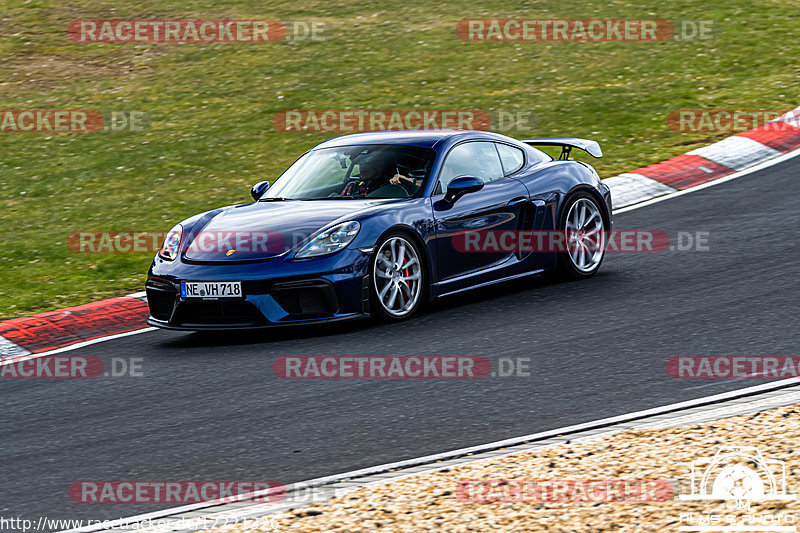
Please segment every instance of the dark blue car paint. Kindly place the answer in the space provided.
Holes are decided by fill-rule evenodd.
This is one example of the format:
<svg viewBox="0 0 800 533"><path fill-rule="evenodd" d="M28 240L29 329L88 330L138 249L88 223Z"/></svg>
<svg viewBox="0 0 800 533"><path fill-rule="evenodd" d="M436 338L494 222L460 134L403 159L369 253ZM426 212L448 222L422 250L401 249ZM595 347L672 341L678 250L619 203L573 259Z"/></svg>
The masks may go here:
<svg viewBox="0 0 800 533"><path fill-rule="evenodd" d="M452 249L452 233L466 229L506 229L551 230L556 228L564 200L577 191L585 191L594 196L603 209L607 228L611 228L611 194L591 166L574 160L558 161L525 144L504 136L486 131L427 131L374 132L343 136L322 143L313 149L360 144L405 144L432 148L438 153L421 198L255 202L218 209L196 215L182 222L184 234L179 258L171 262L156 256L150 268L148 282L166 282L179 290L180 281L244 281L246 300L256 306L270 324L305 323L369 316L365 286L369 273L371 250L381 238L391 232L402 231L415 240L423 252L430 286L429 299L504 280L552 269L556 260L555 253L502 254L463 254ZM438 175L447 153L459 143L477 140L501 142L523 149L527 159L520 170L502 179L486 183L482 190L464 196L451 205L444 201L444 193L435 191ZM226 229L230 231L262 229L265 219L269 222L269 231L298 234L280 255L229 258L225 256L196 258L186 255L192 236L203 229ZM322 319L292 320L270 294L271 284L299 280L322 280L332 284L339 309ZM362 229L346 249L328 256L309 259L294 259L294 253L316 234L338 223L351 220L359 221ZM183 328L152 317L147 321L153 325L178 329L215 329L213 325Z"/></svg>

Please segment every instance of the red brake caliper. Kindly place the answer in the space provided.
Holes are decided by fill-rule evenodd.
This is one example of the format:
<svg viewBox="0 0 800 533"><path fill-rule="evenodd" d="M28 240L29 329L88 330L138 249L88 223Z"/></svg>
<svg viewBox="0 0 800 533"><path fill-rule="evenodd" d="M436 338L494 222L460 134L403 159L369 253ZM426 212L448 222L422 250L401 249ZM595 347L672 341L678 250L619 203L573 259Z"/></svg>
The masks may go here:
<svg viewBox="0 0 800 533"><path fill-rule="evenodd" d="M407 267L403 269L404 275L406 277L408 277L410 273L410 269ZM409 283L407 280L403 280L403 284L405 284L408 289L410 295L411 292Z"/></svg>

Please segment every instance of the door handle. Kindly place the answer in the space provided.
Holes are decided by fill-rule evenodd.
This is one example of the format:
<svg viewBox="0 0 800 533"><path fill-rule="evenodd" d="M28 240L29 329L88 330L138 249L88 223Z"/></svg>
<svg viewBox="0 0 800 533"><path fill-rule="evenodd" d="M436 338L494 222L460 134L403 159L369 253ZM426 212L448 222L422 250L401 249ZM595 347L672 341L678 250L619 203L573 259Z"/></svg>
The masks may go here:
<svg viewBox="0 0 800 533"><path fill-rule="evenodd" d="M527 197L517 197L507 202L507 206L511 207L512 206L516 206L524 203L528 201Z"/></svg>

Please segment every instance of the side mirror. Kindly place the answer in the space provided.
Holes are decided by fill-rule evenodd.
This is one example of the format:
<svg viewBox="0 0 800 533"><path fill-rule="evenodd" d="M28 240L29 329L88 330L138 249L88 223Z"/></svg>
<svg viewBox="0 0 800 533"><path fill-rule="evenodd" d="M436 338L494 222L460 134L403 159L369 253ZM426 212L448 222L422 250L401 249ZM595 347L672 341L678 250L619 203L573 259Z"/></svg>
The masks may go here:
<svg viewBox="0 0 800 533"><path fill-rule="evenodd" d="M467 176L462 176L453 179L447 186L445 197L445 201L452 204L462 196L466 194L476 192L482 189L484 185L483 181L477 177Z"/></svg>
<svg viewBox="0 0 800 533"><path fill-rule="evenodd" d="M260 198L266 191L269 188L270 184L268 181L262 181L257 183L252 187L251 191L251 195L257 202Z"/></svg>

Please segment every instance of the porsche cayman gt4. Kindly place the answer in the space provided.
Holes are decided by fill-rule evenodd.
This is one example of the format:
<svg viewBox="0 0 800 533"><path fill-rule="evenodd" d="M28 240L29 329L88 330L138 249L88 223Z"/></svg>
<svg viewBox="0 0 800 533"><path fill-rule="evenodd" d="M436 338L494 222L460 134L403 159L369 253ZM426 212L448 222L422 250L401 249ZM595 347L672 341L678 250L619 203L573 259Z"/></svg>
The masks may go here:
<svg viewBox="0 0 800 533"><path fill-rule="evenodd" d="M568 158L573 147L601 158L601 148L593 141L572 138L519 140L488 132L455 130L374 132L345 135L322 143L303 154L272 184L260 181L251 190L253 202L206 211L180 222L169 231L148 272L146 287L151 326L182 330L237 329L313 323L370 317L396 322L411 316L427 301L467 290L548 271L572 279L588 278L598 272L605 253L605 235L612 223L610 191L589 164ZM536 146L561 147L561 155L555 159ZM541 236L564 236L556 247L542 241Z"/></svg>

